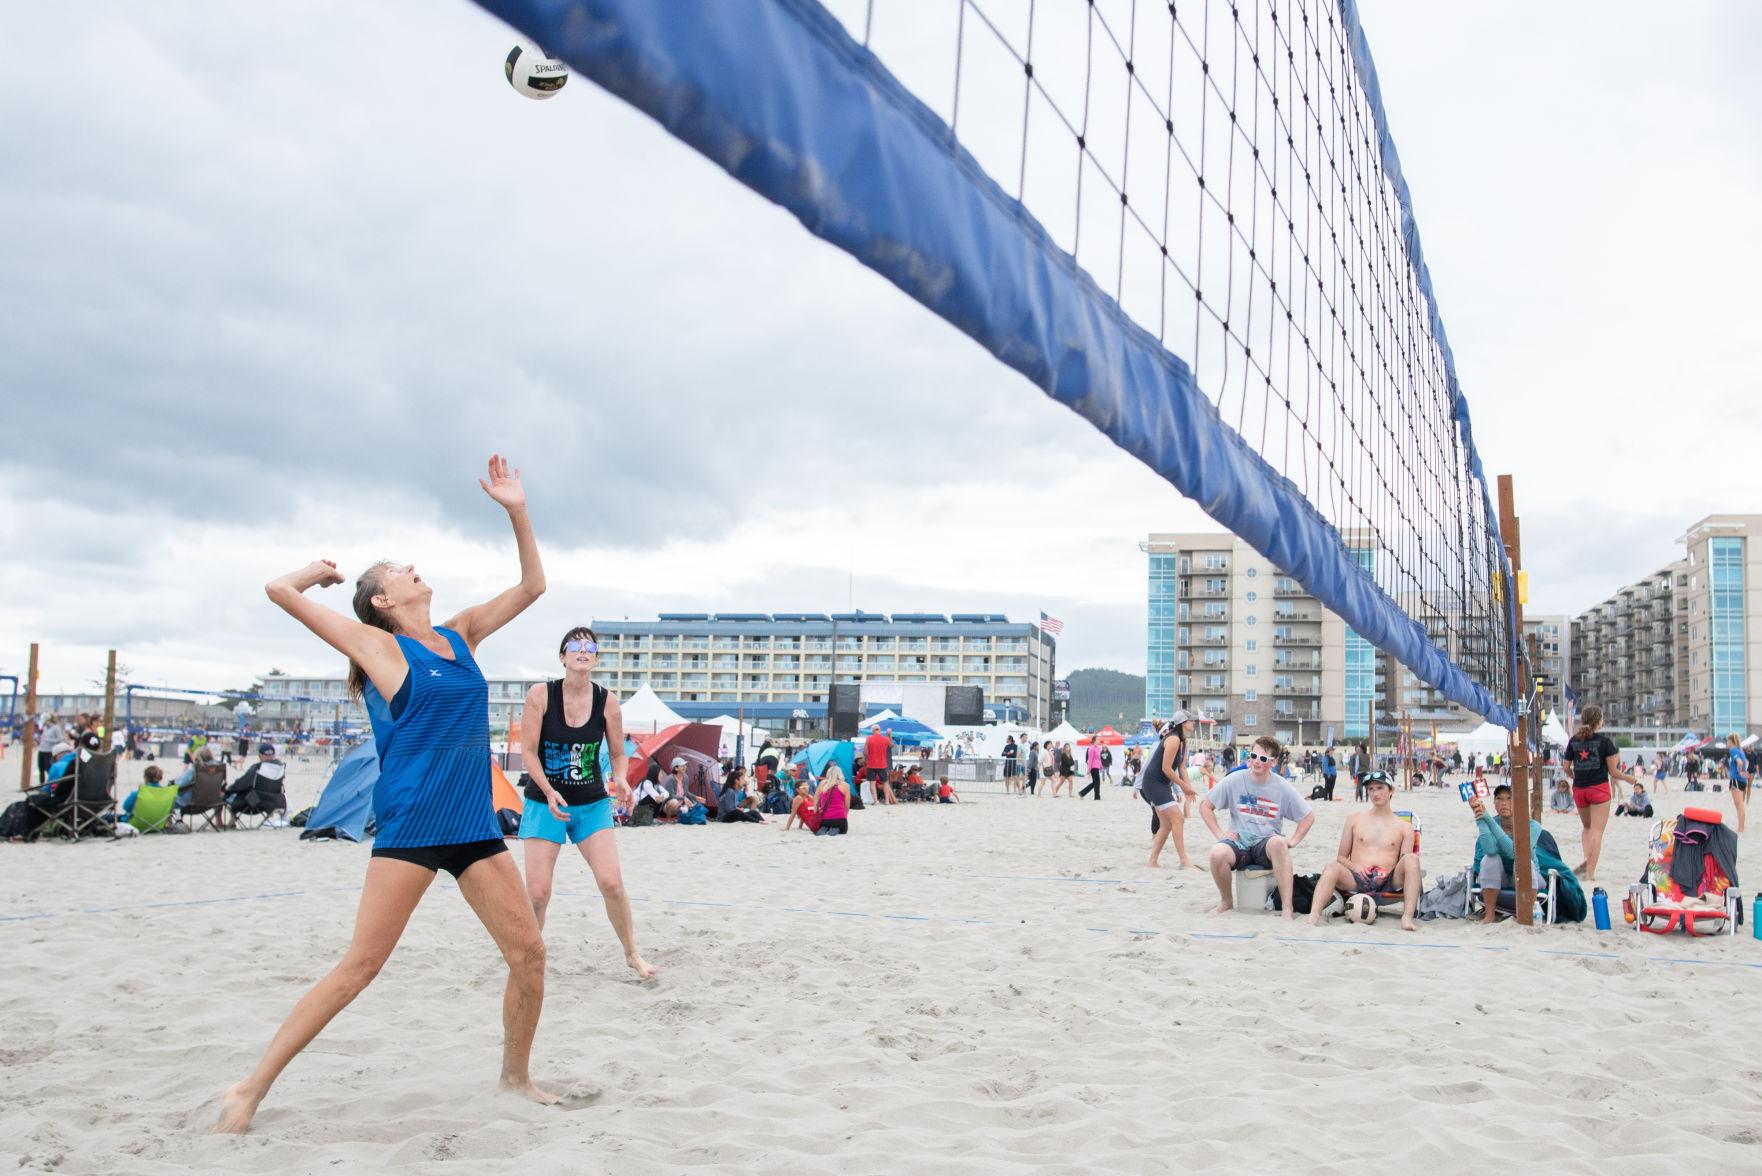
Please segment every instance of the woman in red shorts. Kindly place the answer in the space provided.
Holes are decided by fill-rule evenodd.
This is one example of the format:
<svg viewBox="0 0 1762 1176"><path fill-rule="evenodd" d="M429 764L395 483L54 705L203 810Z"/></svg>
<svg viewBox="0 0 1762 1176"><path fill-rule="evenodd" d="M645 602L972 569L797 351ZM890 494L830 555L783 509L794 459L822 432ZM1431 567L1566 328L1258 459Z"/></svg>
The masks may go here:
<svg viewBox="0 0 1762 1176"><path fill-rule="evenodd" d="M1584 708L1579 726L1568 743L1563 756L1564 765L1572 776L1574 802L1581 821L1585 860L1573 871L1588 881L1594 881L1604 832L1609 817L1612 780L1637 785L1637 778L1620 767L1618 749L1612 740L1599 732L1603 719L1601 706L1592 705Z"/></svg>

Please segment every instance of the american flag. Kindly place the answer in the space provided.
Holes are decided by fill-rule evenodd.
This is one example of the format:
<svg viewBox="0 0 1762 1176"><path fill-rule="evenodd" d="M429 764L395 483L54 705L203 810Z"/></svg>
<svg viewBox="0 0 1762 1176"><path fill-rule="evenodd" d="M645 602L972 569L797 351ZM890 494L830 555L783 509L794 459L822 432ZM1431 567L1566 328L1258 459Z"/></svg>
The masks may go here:
<svg viewBox="0 0 1762 1176"><path fill-rule="evenodd" d="M1041 629L1045 632L1055 635L1061 634L1064 627L1063 622L1042 610L1039 615Z"/></svg>

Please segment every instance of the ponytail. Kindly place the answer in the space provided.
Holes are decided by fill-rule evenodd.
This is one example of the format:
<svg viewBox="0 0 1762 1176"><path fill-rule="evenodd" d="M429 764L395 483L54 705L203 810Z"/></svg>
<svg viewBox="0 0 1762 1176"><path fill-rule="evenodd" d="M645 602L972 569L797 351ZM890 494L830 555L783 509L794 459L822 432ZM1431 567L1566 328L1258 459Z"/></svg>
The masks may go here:
<svg viewBox="0 0 1762 1176"><path fill-rule="evenodd" d="M391 565L391 561L381 561L368 567L358 579L352 602L353 609L358 619L363 623L395 634L395 629L389 616L374 605L373 598L381 591L380 574L383 569ZM347 696L357 700L361 699L368 679L363 667L350 658L347 682Z"/></svg>
<svg viewBox="0 0 1762 1176"><path fill-rule="evenodd" d="M1602 709L1599 705L1593 704L1585 708L1581 715L1580 724L1574 734L1575 739L1588 740L1594 737L1597 730L1601 725L1604 717Z"/></svg>

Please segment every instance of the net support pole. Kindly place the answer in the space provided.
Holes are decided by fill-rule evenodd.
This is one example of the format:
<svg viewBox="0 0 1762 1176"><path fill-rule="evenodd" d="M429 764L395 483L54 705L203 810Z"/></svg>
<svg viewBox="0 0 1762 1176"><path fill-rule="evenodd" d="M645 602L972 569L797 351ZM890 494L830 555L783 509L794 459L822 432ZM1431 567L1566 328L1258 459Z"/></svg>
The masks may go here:
<svg viewBox="0 0 1762 1176"><path fill-rule="evenodd" d="M35 757L35 724L37 709L37 694L39 647L38 643L31 643L29 650L26 689L25 710L21 732L22 760L20 782L20 792L29 791L32 786L31 770Z"/></svg>
<svg viewBox="0 0 1762 1176"><path fill-rule="evenodd" d="M1526 708L1519 708L1517 723L1510 737L1510 776L1512 792L1516 909L1517 921L1528 926L1533 922L1535 895L1533 877L1533 850L1530 831L1530 763L1528 734L1530 719ZM1513 643L1520 642L1523 629L1523 604L1517 593L1516 572L1522 568L1519 522L1515 513L1513 480L1510 475L1500 475L1497 480L1501 532L1514 579L1504 586L1510 600L1513 618ZM1517 676L1513 683L1516 700L1527 699L1529 690L1527 659L1517 658Z"/></svg>
<svg viewBox="0 0 1762 1176"><path fill-rule="evenodd" d="M103 732L106 743L104 751L108 751L114 743L114 732L116 689L116 675L117 655L115 650L111 649L107 653L104 718Z"/></svg>

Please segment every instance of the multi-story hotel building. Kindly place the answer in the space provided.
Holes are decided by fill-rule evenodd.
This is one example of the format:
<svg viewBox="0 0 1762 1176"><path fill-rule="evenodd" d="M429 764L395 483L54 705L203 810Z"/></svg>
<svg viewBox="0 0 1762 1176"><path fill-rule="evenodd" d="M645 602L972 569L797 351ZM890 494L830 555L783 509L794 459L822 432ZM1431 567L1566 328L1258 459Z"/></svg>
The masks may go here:
<svg viewBox="0 0 1762 1176"><path fill-rule="evenodd" d="M981 688L986 710L999 720L1037 722L1051 717L1056 641L1033 623L1013 623L1001 614L857 613L840 614L661 614L656 620L595 622L602 650L595 679L625 698L646 685L683 717L700 719L735 713L772 730L812 731L826 728L831 683L974 686ZM365 713L332 701L343 694L343 677L296 678L271 674L257 687L266 697L258 712L258 723L325 729L340 715L348 726L365 725ZM504 731L535 679L493 677L489 683L491 730Z"/></svg>
<svg viewBox="0 0 1762 1176"><path fill-rule="evenodd" d="M1571 619L1569 679L1582 704L1602 705L1608 727L1633 731L1694 731L1706 736L1750 732L1762 724L1762 515L1711 515L1694 524L1683 537L1684 556Z"/></svg>
<svg viewBox="0 0 1762 1176"><path fill-rule="evenodd" d="M1353 743L1369 739L1374 714L1379 740L1386 741L1404 719L1420 735L1433 725L1446 729L1477 725L1479 721L1352 631L1344 621L1237 537L1220 532L1151 534L1141 546L1149 560L1145 714L1160 719L1182 705L1217 719L1216 737L1241 742L1265 732L1300 746ZM1445 608L1416 610L1432 638L1472 672L1489 655L1480 648L1486 639L1455 632Z"/></svg>

